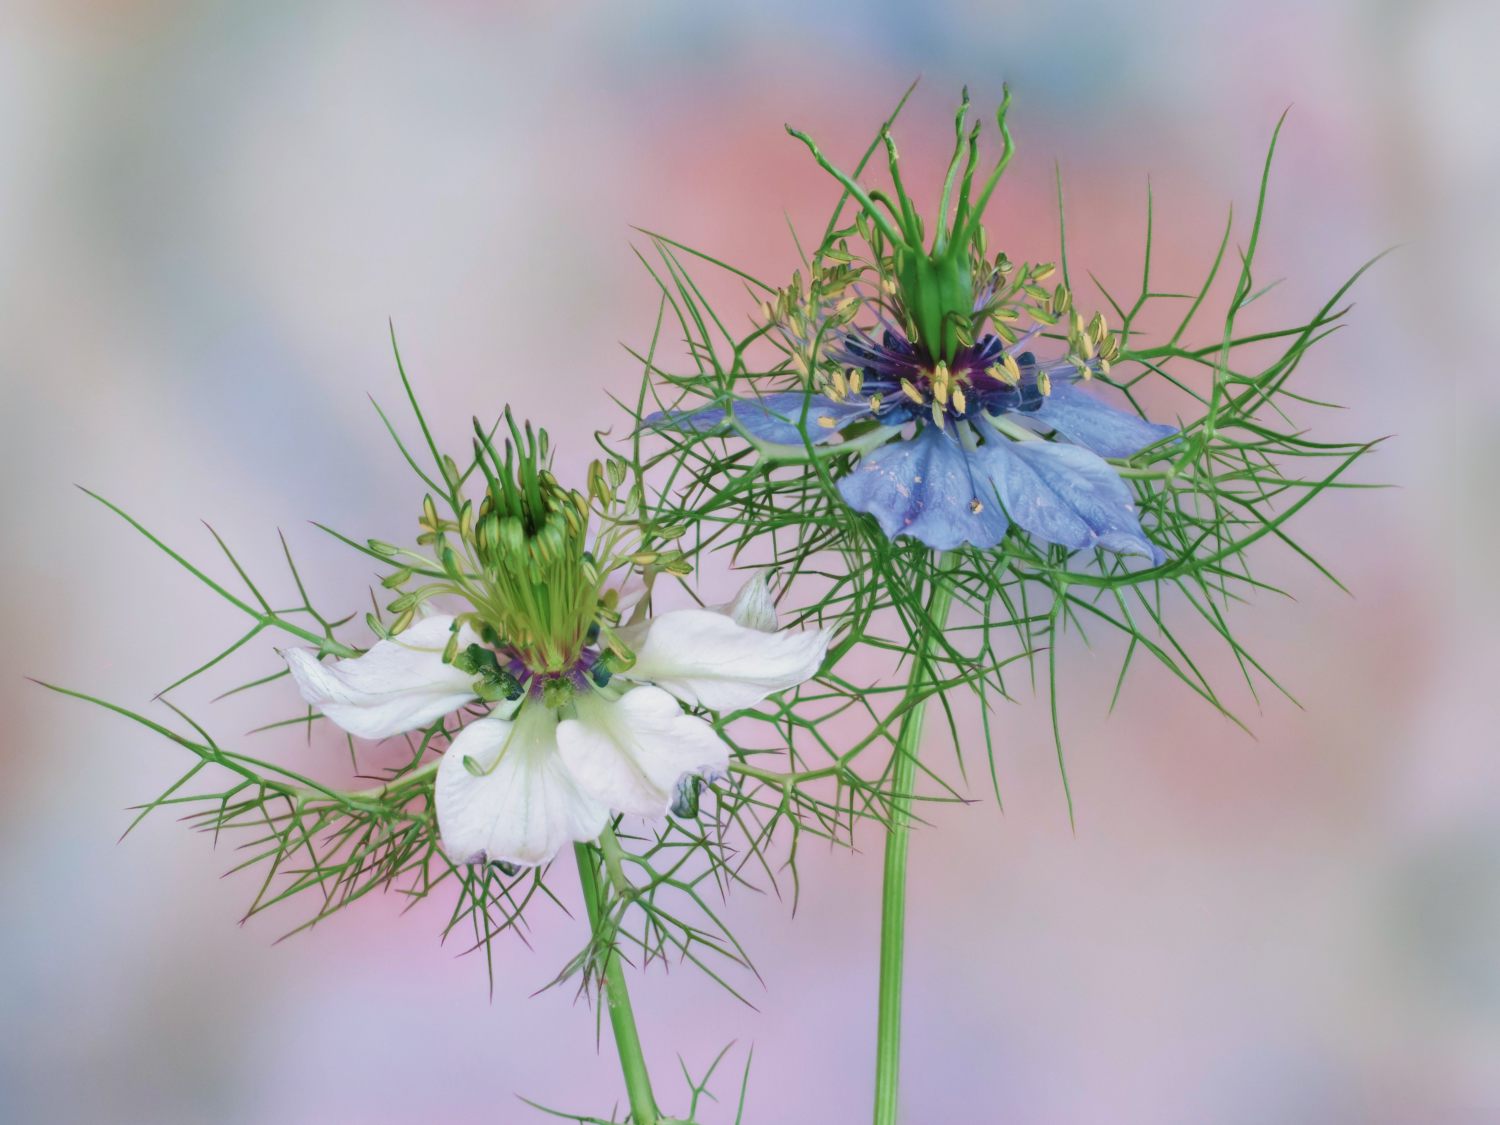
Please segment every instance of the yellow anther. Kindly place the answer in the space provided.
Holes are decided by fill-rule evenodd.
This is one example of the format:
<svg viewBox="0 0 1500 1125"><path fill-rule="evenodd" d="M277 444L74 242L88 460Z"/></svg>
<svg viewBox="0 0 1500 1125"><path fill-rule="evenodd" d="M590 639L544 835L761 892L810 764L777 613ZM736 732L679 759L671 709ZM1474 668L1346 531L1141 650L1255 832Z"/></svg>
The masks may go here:
<svg viewBox="0 0 1500 1125"><path fill-rule="evenodd" d="M871 411L877 414L881 411L882 397L879 393L871 394L869 401Z"/></svg>
<svg viewBox="0 0 1500 1125"><path fill-rule="evenodd" d="M982 512L984 505L978 498L971 498L970 505L969 504L971 512L975 514Z"/></svg>
<svg viewBox="0 0 1500 1125"><path fill-rule="evenodd" d="M920 391L908 380L903 378L901 381L901 386L903 393L916 404L921 405L925 404L925 400Z"/></svg>
<svg viewBox="0 0 1500 1125"><path fill-rule="evenodd" d="M1001 366L1004 373L1003 380L1013 386L1019 383L1021 376L1019 365L1013 355L1006 353L1001 359Z"/></svg>
<svg viewBox="0 0 1500 1125"><path fill-rule="evenodd" d="M966 413L966 397L963 392L962 388L955 388L952 396L952 400L955 411L960 414Z"/></svg>
<svg viewBox="0 0 1500 1125"><path fill-rule="evenodd" d="M950 379L946 366L940 363L934 371L931 379L932 391L934 399L938 404L946 406L948 400Z"/></svg>
<svg viewBox="0 0 1500 1125"><path fill-rule="evenodd" d="M1043 370L1039 370L1036 377L1038 389L1043 396L1049 396L1051 392L1051 382L1049 374Z"/></svg>
<svg viewBox="0 0 1500 1125"><path fill-rule="evenodd" d="M832 392L831 397L840 402L847 398L849 390L848 384L842 371L836 369L831 373Z"/></svg>
<svg viewBox="0 0 1500 1125"><path fill-rule="evenodd" d="M934 401L931 405L931 416L934 424L941 430L944 428L945 418L945 412L941 406Z"/></svg>
<svg viewBox="0 0 1500 1125"><path fill-rule="evenodd" d="M825 415L817 417L817 424L821 427L831 429L835 427L837 423L834 418Z"/></svg>
<svg viewBox="0 0 1500 1125"><path fill-rule="evenodd" d="M1071 293L1065 283L1060 283L1055 288L1048 305L1052 317L1059 317L1068 311L1071 306Z"/></svg>
<svg viewBox="0 0 1500 1125"><path fill-rule="evenodd" d="M863 377L862 370L855 368L850 368L847 373L847 380L850 391L854 394L859 394L862 387Z"/></svg>

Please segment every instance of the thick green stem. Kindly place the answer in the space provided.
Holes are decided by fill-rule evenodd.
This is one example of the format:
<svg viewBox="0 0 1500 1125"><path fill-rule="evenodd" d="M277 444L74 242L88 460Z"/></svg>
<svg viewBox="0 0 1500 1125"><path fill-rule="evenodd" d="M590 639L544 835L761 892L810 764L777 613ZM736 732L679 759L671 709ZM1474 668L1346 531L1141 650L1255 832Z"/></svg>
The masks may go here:
<svg viewBox="0 0 1500 1125"><path fill-rule="evenodd" d="M892 809L884 862L876 1058L875 1125L893 1125L897 1123L907 870L911 823L911 804L916 783L918 755L926 701L922 698L931 670L933 647L946 622L953 599L953 589L947 577L957 557L950 555L939 558L938 570L927 606L927 616L912 664L905 702L909 705L898 732L892 770Z"/></svg>
<svg viewBox="0 0 1500 1125"><path fill-rule="evenodd" d="M602 994L607 1007L630 1106L632 1125L657 1125L661 1118L654 1097L629 994L623 964L612 944L600 970L603 986ZM597 875L594 856L589 845L575 844L575 854L589 920L597 937L606 900ZM609 843L615 843L612 830L606 827L605 834Z"/></svg>

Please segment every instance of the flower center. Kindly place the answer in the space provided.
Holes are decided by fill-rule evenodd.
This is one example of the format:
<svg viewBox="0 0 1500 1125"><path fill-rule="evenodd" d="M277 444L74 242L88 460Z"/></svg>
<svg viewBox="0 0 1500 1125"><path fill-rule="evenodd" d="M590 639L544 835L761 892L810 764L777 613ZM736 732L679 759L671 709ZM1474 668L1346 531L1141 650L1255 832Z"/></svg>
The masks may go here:
<svg viewBox="0 0 1500 1125"><path fill-rule="evenodd" d="M575 661L567 668L559 670L529 668L518 656L512 656L508 668L526 695L550 708L562 707L576 695L586 693L606 685L611 677L611 672L599 649L591 645L583 649Z"/></svg>

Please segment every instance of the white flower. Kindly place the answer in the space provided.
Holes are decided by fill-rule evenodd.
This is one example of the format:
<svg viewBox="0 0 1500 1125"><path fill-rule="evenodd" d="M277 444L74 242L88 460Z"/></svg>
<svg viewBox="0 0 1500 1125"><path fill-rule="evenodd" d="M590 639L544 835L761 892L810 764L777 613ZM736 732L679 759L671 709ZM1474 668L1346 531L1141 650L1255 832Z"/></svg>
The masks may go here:
<svg viewBox="0 0 1500 1125"><path fill-rule="evenodd" d="M742 709L813 677L821 667L830 639L828 631L777 632L774 606L763 580L756 578L726 607L671 611L618 632L637 654L634 666L615 675L606 690L581 689L559 715L531 693L511 718L490 716L470 722L451 742L438 767L435 796L443 848L457 862L501 861L526 865L543 864L568 842L595 840L614 811L651 818L666 815L678 782L687 774L723 771L729 749L707 721L684 712L683 703L718 711ZM422 727L478 698L472 676L441 660L454 618L434 615L416 623L398 638L380 642L359 658L321 663L310 649L284 654L305 700L351 734L378 739ZM479 640L465 632L461 647Z"/></svg>

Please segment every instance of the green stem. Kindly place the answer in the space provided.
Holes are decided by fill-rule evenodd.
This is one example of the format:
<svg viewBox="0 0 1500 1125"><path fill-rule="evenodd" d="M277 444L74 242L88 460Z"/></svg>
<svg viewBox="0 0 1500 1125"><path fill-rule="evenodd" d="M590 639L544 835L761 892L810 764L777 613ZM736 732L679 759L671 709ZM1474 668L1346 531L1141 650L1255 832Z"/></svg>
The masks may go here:
<svg viewBox="0 0 1500 1125"><path fill-rule="evenodd" d="M906 899L906 882L911 823L911 804L915 787L919 747L925 711L925 700L910 705L898 732L892 771L892 812L885 852L882 907L874 1125L893 1125L897 1122ZM938 570L927 606L927 615L913 660L907 691L908 703L922 693L931 668L934 639L944 628L953 599L953 589L946 579L957 558L949 554L938 558Z"/></svg>
<svg viewBox="0 0 1500 1125"><path fill-rule="evenodd" d="M655 1100L634 1015L622 962L612 940L600 970L604 997L608 1010L622 1073L625 1081L631 1112L631 1125L657 1125L661 1118ZM598 880L592 847L585 844L575 844L575 854L589 920L596 938L600 934L601 918L607 900ZM606 828L600 845L619 847L611 828Z"/></svg>

